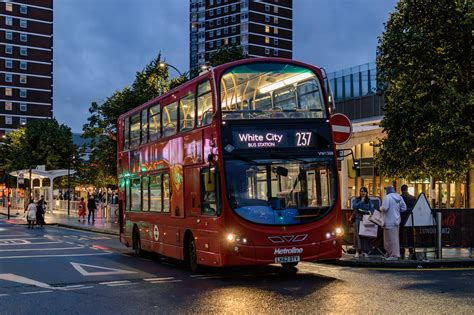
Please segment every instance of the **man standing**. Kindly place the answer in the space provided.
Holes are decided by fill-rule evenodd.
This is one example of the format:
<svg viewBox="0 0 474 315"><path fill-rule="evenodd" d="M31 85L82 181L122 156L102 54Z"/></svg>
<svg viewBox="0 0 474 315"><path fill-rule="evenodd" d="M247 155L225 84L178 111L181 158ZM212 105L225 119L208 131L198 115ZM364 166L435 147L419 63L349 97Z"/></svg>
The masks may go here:
<svg viewBox="0 0 474 315"><path fill-rule="evenodd" d="M44 218L45 210L47 203L44 199L44 195L41 195L41 197L37 204L36 220L37 224L41 227L43 227L43 224L45 224Z"/></svg>
<svg viewBox="0 0 474 315"><path fill-rule="evenodd" d="M95 221L95 215L96 203L93 195L90 195L88 201L87 206L89 211L88 216L88 223L90 223L91 219L91 215L92 217L92 223L96 222Z"/></svg>
<svg viewBox="0 0 474 315"><path fill-rule="evenodd" d="M400 244L404 244L402 240L403 228L408 220L411 214L416 202L416 198L408 193L408 185L401 185L401 195L407 207L407 211L401 212L401 219L399 232ZM414 252L414 240L413 229L407 234L407 240L410 254L409 259L416 259ZM405 249L402 245L400 249L402 258L404 258L405 254Z"/></svg>

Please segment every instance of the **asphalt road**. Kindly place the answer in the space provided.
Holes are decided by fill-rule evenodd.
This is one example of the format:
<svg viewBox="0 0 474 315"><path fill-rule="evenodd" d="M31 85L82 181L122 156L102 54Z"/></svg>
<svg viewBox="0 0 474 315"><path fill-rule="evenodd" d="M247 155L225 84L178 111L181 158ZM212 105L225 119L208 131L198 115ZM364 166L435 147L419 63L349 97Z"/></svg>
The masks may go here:
<svg viewBox="0 0 474 315"><path fill-rule="evenodd" d="M113 236L48 226L43 229L28 230L25 226L14 225L0 220L0 314L111 314L190 313L197 314L222 313L269 314L292 313L318 314L333 313L370 313L465 314L474 312L474 269L400 270L362 269L310 263L301 263L294 274L285 274L279 266L268 266L253 268L207 269L198 274L191 273L178 263L153 256L142 258L136 257Z"/></svg>

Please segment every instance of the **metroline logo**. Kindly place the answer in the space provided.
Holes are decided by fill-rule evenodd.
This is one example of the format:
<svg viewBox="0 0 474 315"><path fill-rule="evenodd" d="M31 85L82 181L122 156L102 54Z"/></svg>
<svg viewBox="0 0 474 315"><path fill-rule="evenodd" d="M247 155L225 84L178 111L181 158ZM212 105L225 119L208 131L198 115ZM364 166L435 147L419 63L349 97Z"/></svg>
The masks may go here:
<svg viewBox="0 0 474 315"><path fill-rule="evenodd" d="M299 248L293 247L291 248L275 248L274 251L274 255L289 254L299 254L303 253L303 248Z"/></svg>

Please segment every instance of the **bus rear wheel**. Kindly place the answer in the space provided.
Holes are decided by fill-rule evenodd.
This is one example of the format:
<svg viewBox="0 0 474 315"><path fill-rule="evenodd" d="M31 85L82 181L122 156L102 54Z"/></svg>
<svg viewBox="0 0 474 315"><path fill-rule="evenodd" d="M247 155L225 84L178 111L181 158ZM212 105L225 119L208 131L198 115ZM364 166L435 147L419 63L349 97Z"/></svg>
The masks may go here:
<svg viewBox="0 0 474 315"><path fill-rule="evenodd" d="M195 240L193 236L194 235L190 235L187 244L187 256L188 260L187 262L189 267L192 272L196 272L199 270L199 266L197 262L197 253Z"/></svg>
<svg viewBox="0 0 474 315"><path fill-rule="evenodd" d="M137 228L134 229L133 238L133 249L136 256L141 256L142 253L140 236L139 232Z"/></svg>

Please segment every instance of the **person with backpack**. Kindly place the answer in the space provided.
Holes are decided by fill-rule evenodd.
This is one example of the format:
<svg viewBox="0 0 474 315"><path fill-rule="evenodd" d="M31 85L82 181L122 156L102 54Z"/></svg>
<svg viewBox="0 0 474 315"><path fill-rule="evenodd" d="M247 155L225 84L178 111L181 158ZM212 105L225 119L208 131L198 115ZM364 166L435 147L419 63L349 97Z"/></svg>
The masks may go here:
<svg viewBox="0 0 474 315"><path fill-rule="evenodd" d="M387 186L385 189L385 196L382 203L381 209L384 219L383 235L384 241L384 246L386 253L384 259L387 260L398 260L400 257L399 228L401 220L401 212L407 211L407 207L402 197L398 194L396 192L393 186Z"/></svg>

